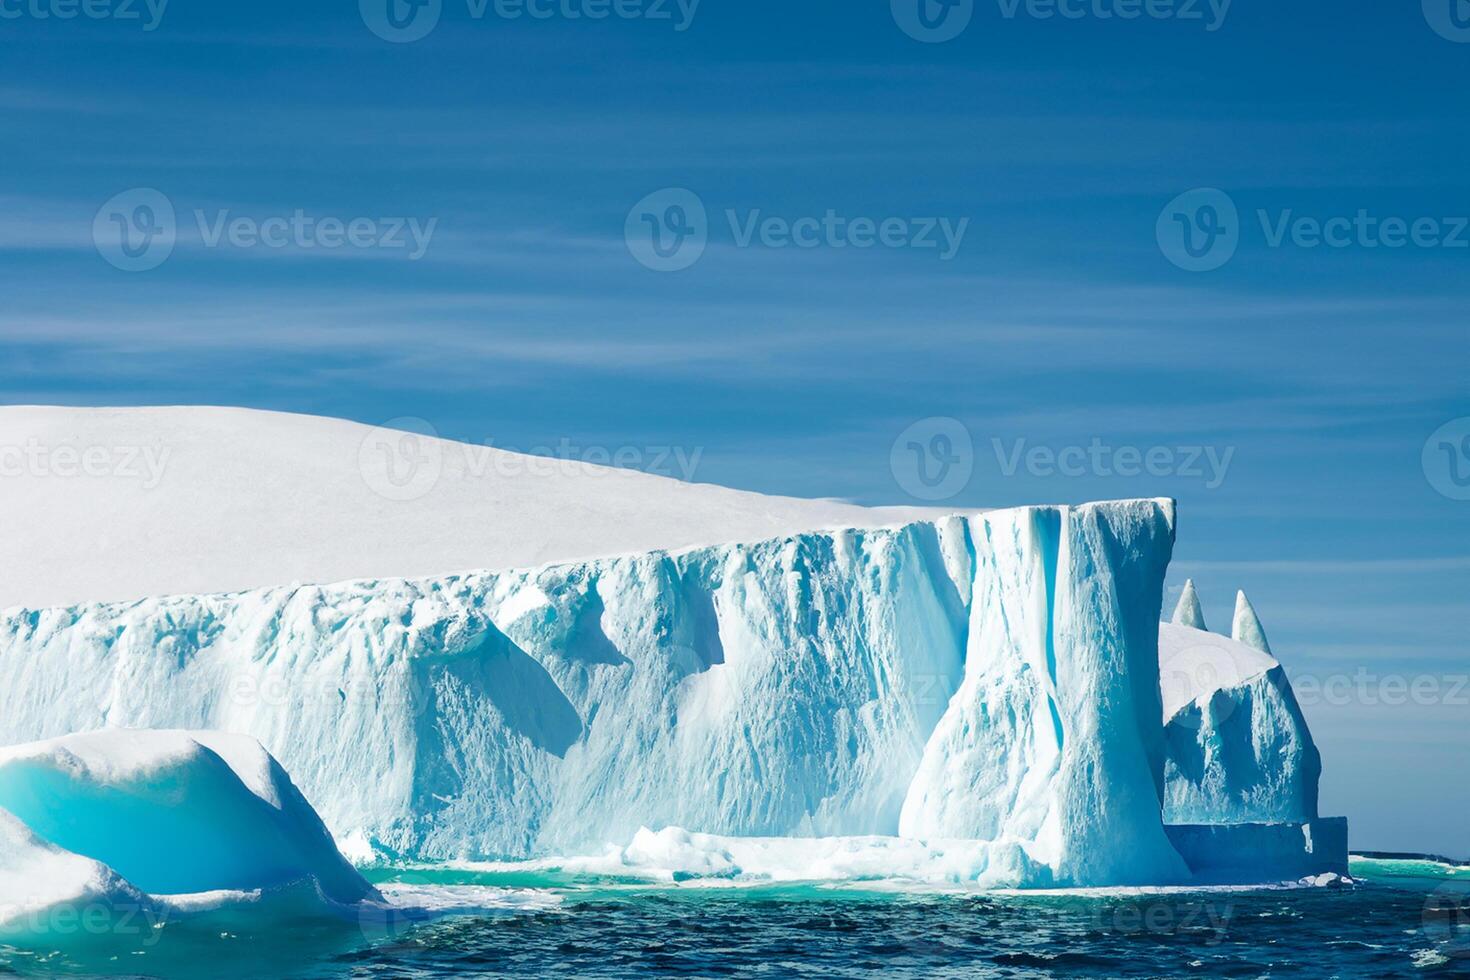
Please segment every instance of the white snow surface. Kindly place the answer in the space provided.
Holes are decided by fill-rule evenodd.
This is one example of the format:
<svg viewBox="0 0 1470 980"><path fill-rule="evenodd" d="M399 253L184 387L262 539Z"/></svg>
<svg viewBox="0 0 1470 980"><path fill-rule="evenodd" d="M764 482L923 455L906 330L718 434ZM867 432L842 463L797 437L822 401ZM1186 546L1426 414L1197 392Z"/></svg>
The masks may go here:
<svg viewBox="0 0 1470 980"><path fill-rule="evenodd" d="M1283 667L1271 654L1220 635L1166 622L1160 625L1160 675L1167 747L1165 809L1166 823L1177 824L1303 823L1317 818L1321 759Z"/></svg>
<svg viewBox="0 0 1470 980"><path fill-rule="evenodd" d="M477 860L596 853L651 826L733 837L903 836L983 842L988 881L1043 886L1159 884L1187 875L1162 828L1164 743L1157 648L1162 579L1173 547L1174 507L1168 500L1072 506L1025 508L876 529L811 532L768 540L513 570L105 603L0 613L0 745L105 727L210 729L248 733L283 761L336 837L398 859Z"/></svg>
<svg viewBox="0 0 1470 980"><path fill-rule="evenodd" d="M1167 722L1187 705L1220 690L1236 688L1280 665L1271 655L1227 637L1200 629L1173 623L1161 623L1159 630L1160 675L1164 718Z"/></svg>
<svg viewBox="0 0 1470 980"><path fill-rule="evenodd" d="M21 605L35 608L178 594L206 594L296 583L327 583L366 578L419 577L473 569L503 569L638 552L758 540L810 530L891 525L937 512L914 508L866 508L838 502L766 496L622 469L453 442L334 419L245 409L208 407L98 408L0 406L0 608ZM628 447L646 467L678 475L697 459L697 448L676 456L659 447Z"/></svg>

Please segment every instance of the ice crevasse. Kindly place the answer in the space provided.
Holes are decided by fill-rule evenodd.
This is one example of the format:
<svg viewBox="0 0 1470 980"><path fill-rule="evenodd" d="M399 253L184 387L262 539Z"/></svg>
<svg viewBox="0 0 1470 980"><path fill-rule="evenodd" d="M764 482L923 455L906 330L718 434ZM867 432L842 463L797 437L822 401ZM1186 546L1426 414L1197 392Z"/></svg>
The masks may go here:
<svg viewBox="0 0 1470 980"><path fill-rule="evenodd" d="M991 885L1095 885L1184 881L1189 872L1164 827L1166 740L1157 656L1162 585L1174 538L1173 502L1148 500L1065 507L1032 507L876 529L815 532L756 542L425 579L367 581L0 613L0 745L102 728L219 730L251 735L283 763L336 837L362 836L384 855L421 859L512 859L595 852L653 826L744 838L884 836L981 842L967 877Z"/></svg>

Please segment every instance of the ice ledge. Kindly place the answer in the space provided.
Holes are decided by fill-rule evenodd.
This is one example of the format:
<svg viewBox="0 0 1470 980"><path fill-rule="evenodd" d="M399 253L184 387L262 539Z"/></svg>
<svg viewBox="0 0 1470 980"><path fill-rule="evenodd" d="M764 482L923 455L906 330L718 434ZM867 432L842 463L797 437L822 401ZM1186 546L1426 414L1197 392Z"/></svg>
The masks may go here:
<svg viewBox="0 0 1470 980"><path fill-rule="evenodd" d="M1202 884L1248 884L1277 880L1291 880L1331 873L1348 877L1348 826L1346 817L1328 817L1297 823L1213 825L1167 825L1165 829L1171 842L1189 866L1191 872Z"/></svg>

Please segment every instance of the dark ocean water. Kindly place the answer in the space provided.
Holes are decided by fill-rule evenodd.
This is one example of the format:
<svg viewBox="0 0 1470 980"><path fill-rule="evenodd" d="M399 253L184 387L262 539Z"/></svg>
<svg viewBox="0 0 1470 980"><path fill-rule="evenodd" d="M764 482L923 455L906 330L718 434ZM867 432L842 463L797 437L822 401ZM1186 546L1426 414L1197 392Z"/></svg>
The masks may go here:
<svg viewBox="0 0 1470 980"><path fill-rule="evenodd" d="M1360 881L1355 887L1148 893L1113 892L1033 895L927 894L798 886L731 888L629 887L610 883L554 886L560 905L449 918L415 926L296 922L263 929L261 922L217 920L162 931L146 948L24 952L0 950L0 971L26 975L346 977L886 977L1425 977L1470 976L1470 873L1422 862L1357 861L1353 868Z"/></svg>

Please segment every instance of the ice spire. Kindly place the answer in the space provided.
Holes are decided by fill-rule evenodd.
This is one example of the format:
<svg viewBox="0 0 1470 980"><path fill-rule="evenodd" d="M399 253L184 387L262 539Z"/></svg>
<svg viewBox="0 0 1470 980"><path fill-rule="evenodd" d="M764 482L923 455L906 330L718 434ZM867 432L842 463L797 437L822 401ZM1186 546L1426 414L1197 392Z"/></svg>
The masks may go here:
<svg viewBox="0 0 1470 980"><path fill-rule="evenodd" d="M1191 627L1202 631L1206 628L1198 596L1192 579L1186 581L1183 591L1172 618L1174 624Z"/></svg>
<svg viewBox="0 0 1470 980"><path fill-rule="evenodd" d="M1269 654L1271 651L1259 619L1252 605L1242 590L1238 594L1232 629L1232 638L1236 641Z"/></svg>

